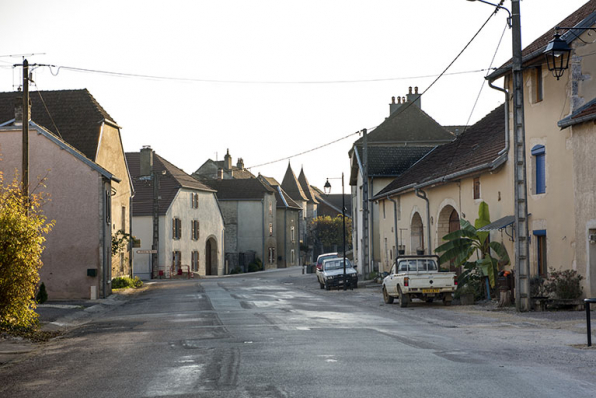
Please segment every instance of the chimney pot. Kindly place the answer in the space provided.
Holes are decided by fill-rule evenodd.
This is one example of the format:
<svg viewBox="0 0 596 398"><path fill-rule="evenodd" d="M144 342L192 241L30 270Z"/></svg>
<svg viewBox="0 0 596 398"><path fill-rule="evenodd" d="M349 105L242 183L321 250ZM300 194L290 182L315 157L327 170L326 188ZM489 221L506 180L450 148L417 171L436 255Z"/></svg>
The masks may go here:
<svg viewBox="0 0 596 398"><path fill-rule="evenodd" d="M418 94L418 88L416 85L415 90L415 94Z"/></svg>
<svg viewBox="0 0 596 398"><path fill-rule="evenodd" d="M412 94L412 88L410 85L409 90L409 94Z"/></svg>
<svg viewBox="0 0 596 398"><path fill-rule="evenodd" d="M392 104L395 104L395 96L392 96Z"/></svg>

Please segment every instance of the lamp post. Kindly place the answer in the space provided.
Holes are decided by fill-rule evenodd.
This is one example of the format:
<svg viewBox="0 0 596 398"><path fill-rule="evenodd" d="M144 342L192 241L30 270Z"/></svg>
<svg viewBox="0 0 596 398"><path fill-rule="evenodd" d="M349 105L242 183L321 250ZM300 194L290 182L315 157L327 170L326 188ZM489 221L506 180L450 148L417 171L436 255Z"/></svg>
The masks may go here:
<svg viewBox="0 0 596 398"><path fill-rule="evenodd" d="M343 289L345 290L347 289L346 282L346 239L345 216L345 205L344 182L344 173L342 172L341 180L342 182L342 222L343 228L342 226L343 236ZM329 195L331 191L331 185L328 179L340 179L338 178L328 178L324 186L324 191L326 195Z"/></svg>
<svg viewBox="0 0 596 398"><path fill-rule="evenodd" d="M501 9L507 10L510 16L508 20L509 25L512 29L512 64L514 147L514 161L513 165L514 171L515 227L516 238L515 243L515 280L516 284L515 295L516 308L519 312L531 310L529 275L529 241L526 164L525 136L522 63L521 29L520 8L520 0L511 0L512 12L501 6L504 0L495 5L484 0L467 0L471 1L479 1L496 7L495 12Z"/></svg>

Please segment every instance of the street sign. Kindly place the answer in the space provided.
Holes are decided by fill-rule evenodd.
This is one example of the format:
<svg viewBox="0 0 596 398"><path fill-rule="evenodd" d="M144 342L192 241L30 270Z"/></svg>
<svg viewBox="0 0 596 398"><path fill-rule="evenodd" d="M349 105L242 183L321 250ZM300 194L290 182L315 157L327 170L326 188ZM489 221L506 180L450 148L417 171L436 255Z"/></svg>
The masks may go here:
<svg viewBox="0 0 596 398"><path fill-rule="evenodd" d="M137 253L140 254L152 254L157 253L157 250L137 250Z"/></svg>

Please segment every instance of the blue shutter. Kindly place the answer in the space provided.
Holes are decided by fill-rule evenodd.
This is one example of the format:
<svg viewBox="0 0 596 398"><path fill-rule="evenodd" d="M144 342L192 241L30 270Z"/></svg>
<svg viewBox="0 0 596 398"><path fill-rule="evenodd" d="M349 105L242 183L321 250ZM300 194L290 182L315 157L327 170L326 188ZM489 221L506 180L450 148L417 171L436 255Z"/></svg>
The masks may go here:
<svg viewBox="0 0 596 398"><path fill-rule="evenodd" d="M545 176L545 147L542 145L537 145L532 148L531 154L535 157L535 182L536 194L541 194L545 193L546 189Z"/></svg>

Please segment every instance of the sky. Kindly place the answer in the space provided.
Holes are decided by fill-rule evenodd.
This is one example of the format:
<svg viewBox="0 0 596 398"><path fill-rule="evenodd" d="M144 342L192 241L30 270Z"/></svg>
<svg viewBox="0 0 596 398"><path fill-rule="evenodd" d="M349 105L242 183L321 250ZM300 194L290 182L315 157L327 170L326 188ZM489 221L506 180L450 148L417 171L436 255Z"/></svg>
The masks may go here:
<svg viewBox="0 0 596 398"><path fill-rule="evenodd" d="M55 65L34 67L32 90L87 89L121 127L124 150L133 153L148 144L161 156L191 174L208 159L222 160L228 149L235 164L239 156L255 175L259 173L282 181L289 161L297 177L302 167L310 183L322 188L327 178L340 178L344 172L347 193L350 170L348 152L362 128L370 131L387 117L392 96L406 96L409 87L419 87L422 109L443 126L473 124L504 102L503 94L489 88L483 80L489 67L498 67L511 58L511 30L506 28L507 13L501 9L488 23L442 77L432 84L458 55L494 12L494 6L465 0L341 0L294 1L274 0L170 0L166 1L140 0L0 0L0 91L14 91L22 84L21 65L24 53L30 64ZM522 0L521 5L522 45L526 46L584 4L587 0ZM341 193L341 181L331 180L332 192ZM511 1L504 1L504 6L511 9Z"/></svg>

